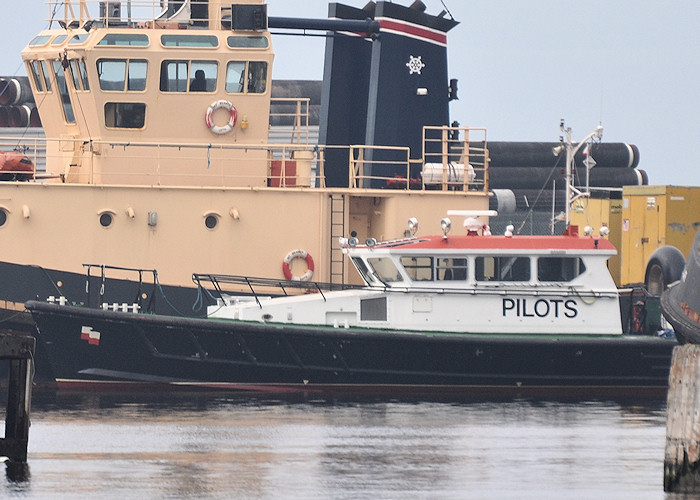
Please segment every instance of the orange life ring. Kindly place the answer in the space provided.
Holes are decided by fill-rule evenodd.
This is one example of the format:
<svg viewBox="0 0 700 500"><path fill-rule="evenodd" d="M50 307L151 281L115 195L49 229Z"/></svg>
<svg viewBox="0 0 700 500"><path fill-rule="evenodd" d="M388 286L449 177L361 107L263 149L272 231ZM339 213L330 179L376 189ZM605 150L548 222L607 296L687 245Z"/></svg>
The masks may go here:
<svg viewBox="0 0 700 500"><path fill-rule="evenodd" d="M224 100L219 100L211 104L207 109L205 116L205 122L208 128L215 134L220 135L230 132L237 123L237 111L231 102ZM221 108L225 109L229 111L229 120L227 124L223 126L218 126L214 124L212 117L214 111Z"/></svg>
<svg viewBox="0 0 700 500"><path fill-rule="evenodd" d="M314 262L312 257L307 251L300 249L289 252L283 260L282 267L284 275L287 280L298 281L309 281L313 275L314 269ZM307 270L302 276L296 276L292 274L290 267L292 261L297 258L305 259L307 266Z"/></svg>

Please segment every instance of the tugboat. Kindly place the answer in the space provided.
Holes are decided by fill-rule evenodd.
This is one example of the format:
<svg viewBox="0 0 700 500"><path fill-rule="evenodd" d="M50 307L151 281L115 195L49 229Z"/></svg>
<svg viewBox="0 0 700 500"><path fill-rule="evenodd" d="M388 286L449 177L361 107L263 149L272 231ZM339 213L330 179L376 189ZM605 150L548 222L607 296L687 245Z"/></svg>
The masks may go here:
<svg viewBox="0 0 700 500"><path fill-rule="evenodd" d="M25 301L55 295L77 301L85 291L83 263L108 263L123 268L158 269L156 311L197 316L205 313L189 309L197 292L191 281L192 269L282 278L286 266L293 275L338 284L352 280L337 243L339 236L352 235L362 239L372 234L391 239L408 214L436 218L448 208L488 210L488 148L484 129L450 126L449 99L456 97L456 84L450 85L447 70L447 34L457 23L454 19L382 0L363 9L331 3L328 19L295 19L270 17L262 0L144 1L50 1L51 27L37 35L21 53L46 135L46 169L0 184L0 319L16 318ZM273 28L327 32L326 57L318 143L308 141L308 98L272 99ZM109 277L105 302L138 284L127 272ZM285 123L286 139L273 143L269 137L271 118ZM44 150L32 142L27 151ZM298 248L309 258L296 258Z"/></svg>
<svg viewBox="0 0 700 500"><path fill-rule="evenodd" d="M142 314L141 305L105 304L96 309L65 304L65 299L26 303L38 327L38 338L46 347L60 388L164 387L280 391L433 391L545 393L658 394L665 392L674 338L623 333L619 295L605 262L617 252L605 237L579 235L575 225L563 236L492 236L482 218L493 212L455 211L447 215L463 217L466 234L452 236L450 217L441 219L442 235L424 237L417 234L418 220L410 219L406 237L380 242L370 237L363 245L354 238L341 238L339 245L362 279L364 285L339 289L331 284L216 275L193 275L203 294L213 293L218 301L208 308L208 319ZM243 285L252 292L248 298L227 292Z"/></svg>

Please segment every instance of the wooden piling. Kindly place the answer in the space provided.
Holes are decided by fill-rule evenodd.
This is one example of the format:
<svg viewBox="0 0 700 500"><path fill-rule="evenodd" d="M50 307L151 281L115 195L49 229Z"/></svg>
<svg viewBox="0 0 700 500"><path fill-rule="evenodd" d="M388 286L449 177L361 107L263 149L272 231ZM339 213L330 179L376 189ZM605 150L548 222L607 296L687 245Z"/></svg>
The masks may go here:
<svg viewBox="0 0 700 500"><path fill-rule="evenodd" d="M29 334L10 331L0 331L0 359L9 359L8 398L5 425L5 437L0 439L0 456L6 456L11 462L20 463L26 463L29 432L33 363L35 348L35 338Z"/></svg>

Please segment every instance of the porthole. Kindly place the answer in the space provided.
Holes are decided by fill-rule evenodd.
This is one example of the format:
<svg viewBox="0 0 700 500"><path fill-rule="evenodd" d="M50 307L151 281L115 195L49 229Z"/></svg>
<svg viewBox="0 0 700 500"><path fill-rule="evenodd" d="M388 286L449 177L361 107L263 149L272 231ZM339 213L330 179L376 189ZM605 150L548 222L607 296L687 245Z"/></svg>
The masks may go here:
<svg viewBox="0 0 700 500"><path fill-rule="evenodd" d="M6 211L4 209L0 209L0 227L4 226L6 224L8 215Z"/></svg>
<svg viewBox="0 0 700 500"><path fill-rule="evenodd" d="M113 216L110 212L106 212L101 214L99 219L100 223L101 226L106 228L110 226L112 226L111 225L113 221Z"/></svg>
<svg viewBox="0 0 700 500"><path fill-rule="evenodd" d="M218 218L216 215L210 214L205 217L205 226L209 229L214 229L218 224Z"/></svg>

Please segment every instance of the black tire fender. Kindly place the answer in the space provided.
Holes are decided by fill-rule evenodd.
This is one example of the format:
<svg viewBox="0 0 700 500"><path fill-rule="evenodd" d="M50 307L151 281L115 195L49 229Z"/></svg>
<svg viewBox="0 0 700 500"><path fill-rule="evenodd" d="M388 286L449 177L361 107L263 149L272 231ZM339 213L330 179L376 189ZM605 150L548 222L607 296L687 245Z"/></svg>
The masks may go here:
<svg viewBox="0 0 700 500"><path fill-rule="evenodd" d="M644 282L647 290L651 295L660 296L669 284L679 280L685 267L685 258L682 252L674 246L667 245L659 248L653 252L647 264L646 269Z"/></svg>

